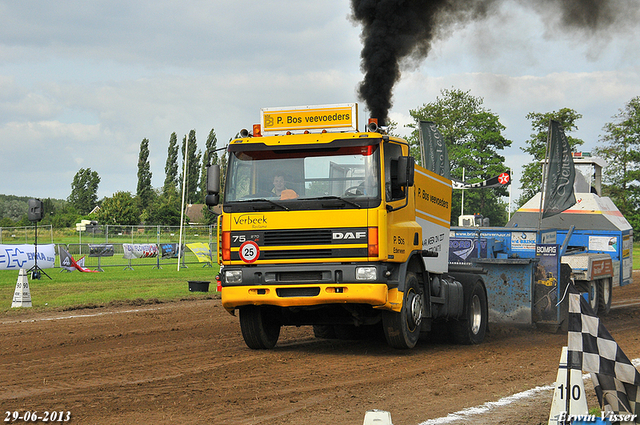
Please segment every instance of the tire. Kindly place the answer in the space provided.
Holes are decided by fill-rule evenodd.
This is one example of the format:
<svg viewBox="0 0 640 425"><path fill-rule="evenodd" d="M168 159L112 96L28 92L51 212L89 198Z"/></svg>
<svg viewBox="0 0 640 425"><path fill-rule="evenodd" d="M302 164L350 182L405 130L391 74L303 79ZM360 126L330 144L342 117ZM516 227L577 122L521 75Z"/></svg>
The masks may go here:
<svg viewBox="0 0 640 425"><path fill-rule="evenodd" d="M598 313L599 302L598 301L598 285L596 281L582 281L579 287L580 292L586 292L588 295L588 303L592 310L595 315L599 314Z"/></svg>
<svg viewBox="0 0 640 425"><path fill-rule="evenodd" d="M597 287L598 301L598 311L600 315L606 315L610 312L612 299L612 279L610 278L599 280Z"/></svg>
<svg viewBox="0 0 640 425"><path fill-rule="evenodd" d="M420 335L420 324L422 320L422 313L424 300L417 277L414 272L408 272L405 281L405 289L403 297L403 304L400 312L384 311L382 316L384 333L388 344L392 347L398 349L409 349L415 347Z"/></svg>
<svg viewBox="0 0 640 425"><path fill-rule="evenodd" d="M313 325L313 330L315 338L324 339L336 339L336 334L333 325Z"/></svg>
<svg viewBox="0 0 640 425"><path fill-rule="evenodd" d="M270 349L275 346L279 337L281 325L277 307L261 306L245 306L240 308L239 314L240 318L240 324L243 337L247 346L252 349Z"/></svg>
<svg viewBox="0 0 640 425"><path fill-rule="evenodd" d="M464 311L463 318L449 322L451 335L455 343L467 345L478 344L482 342L485 336L488 322L488 310L487 299L483 284L479 280L468 282L463 282L464 302Z"/></svg>

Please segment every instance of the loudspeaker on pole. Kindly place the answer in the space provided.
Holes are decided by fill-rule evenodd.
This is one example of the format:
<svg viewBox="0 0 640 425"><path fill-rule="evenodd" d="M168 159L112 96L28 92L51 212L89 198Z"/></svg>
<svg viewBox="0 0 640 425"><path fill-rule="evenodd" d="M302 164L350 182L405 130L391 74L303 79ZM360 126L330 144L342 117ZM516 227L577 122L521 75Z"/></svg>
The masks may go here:
<svg viewBox="0 0 640 425"><path fill-rule="evenodd" d="M44 216L43 202L39 199L30 199L28 202L28 220L32 222L37 222L42 220Z"/></svg>

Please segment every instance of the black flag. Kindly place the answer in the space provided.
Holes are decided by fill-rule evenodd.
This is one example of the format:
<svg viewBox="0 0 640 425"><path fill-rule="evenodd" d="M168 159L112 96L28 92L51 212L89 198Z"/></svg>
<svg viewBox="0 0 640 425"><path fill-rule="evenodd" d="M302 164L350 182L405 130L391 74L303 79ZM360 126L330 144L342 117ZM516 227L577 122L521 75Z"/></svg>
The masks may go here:
<svg viewBox="0 0 640 425"><path fill-rule="evenodd" d="M547 171L544 198L544 204L542 218L550 217L560 213L567 209L576 203L574 192L575 169L569 144L562 128L558 122L551 120L549 127L549 146Z"/></svg>
<svg viewBox="0 0 640 425"><path fill-rule="evenodd" d="M422 163L424 168L444 177L450 180L450 166L446 144L435 123L426 121L420 121L419 131L421 146Z"/></svg>

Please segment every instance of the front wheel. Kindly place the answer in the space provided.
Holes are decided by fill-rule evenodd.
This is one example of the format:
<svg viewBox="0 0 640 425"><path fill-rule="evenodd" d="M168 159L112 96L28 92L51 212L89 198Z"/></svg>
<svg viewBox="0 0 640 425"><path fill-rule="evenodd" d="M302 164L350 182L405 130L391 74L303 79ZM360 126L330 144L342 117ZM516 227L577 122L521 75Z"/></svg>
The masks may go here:
<svg viewBox="0 0 640 425"><path fill-rule="evenodd" d="M422 319L424 299L420 290L420 286L415 273L409 272L406 277L402 308L400 312L386 311L382 313L383 325L385 337L389 345L394 348L401 349L406 349L413 348L416 344L420 335L420 326Z"/></svg>
<svg viewBox="0 0 640 425"><path fill-rule="evenodd" d="M247 346L252 349L270 349L275 346L279 337L281 325L279 314L277 307L265 306L244 306L239 309L240 324L243 337Z"/></svg>
<svg viewBox="0 0 640 425"><path fill-rule="evenodd" d="M455 343L468 345L481 343L484 339L487 327L488 315L487 297L483 286L480 281L474 281L470 282L463 282L464 301L465 303L463 316L460 320L450 321L450 330Z"/></svg>

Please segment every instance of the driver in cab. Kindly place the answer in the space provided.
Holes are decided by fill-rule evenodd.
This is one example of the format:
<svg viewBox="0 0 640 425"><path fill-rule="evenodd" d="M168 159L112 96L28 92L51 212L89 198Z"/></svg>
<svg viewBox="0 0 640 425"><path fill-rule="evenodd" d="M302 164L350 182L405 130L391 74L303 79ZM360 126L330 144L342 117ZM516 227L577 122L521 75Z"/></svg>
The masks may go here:
<svg viewBox="0 0 640 425"><path fill-rule="evenodd" d="M297 193L293 190L286 187L285 181L285 177L283 173L275 173L273 180L273 186L272 193L281 200L294 199L298 198Z"/></svg>

